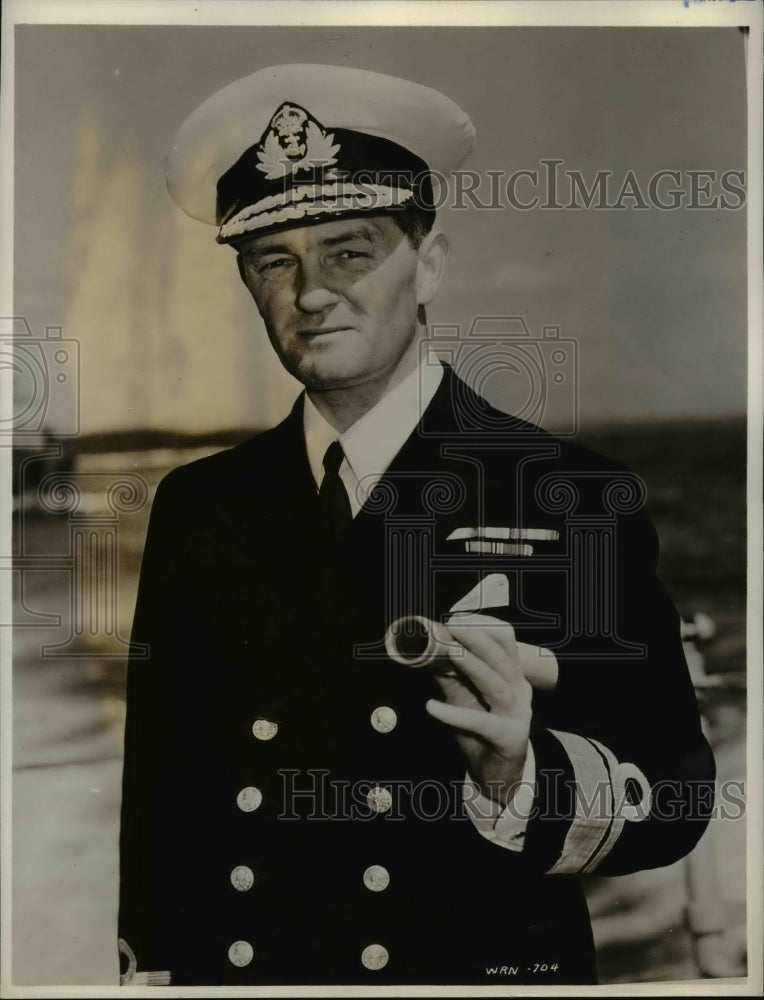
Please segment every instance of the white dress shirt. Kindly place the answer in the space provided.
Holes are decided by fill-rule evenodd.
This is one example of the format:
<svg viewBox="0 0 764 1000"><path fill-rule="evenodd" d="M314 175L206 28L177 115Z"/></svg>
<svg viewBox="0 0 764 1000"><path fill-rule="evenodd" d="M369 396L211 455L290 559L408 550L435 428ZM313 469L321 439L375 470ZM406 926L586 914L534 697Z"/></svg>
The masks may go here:
<svg viewBox="0 0 764 1000"><path fill-rule="evenodd" d="M357 515L369 494L412 432L432 399L443 377L441 364L422 364L340 435L320 413L306 392L304 403L304 432L308 460L318 491L323 477L323 457L332 441L339 440L345 456L338 472L347 490L353 518ZM475 827L486 838L513 851L522 851L528 818L532 808L535 777L535 760L530 742L521 781L508 807L504 808L482 795L468 773L463 788L464 804Z"/></svg>
<svg viewBox="0 0 764 1000"><path fill-rule="evenodd" d="M417 368L344 432L341 436L320 413L306 393L304 407L304 429L307 453L312 473L318 489L323 477L323 459L329 444L338 439L345 456L338 472L348 492L353 518L358 513L368 495L387 469L395 456L415 428L434 395L443 377L442 365L425 364Z"/></svg>

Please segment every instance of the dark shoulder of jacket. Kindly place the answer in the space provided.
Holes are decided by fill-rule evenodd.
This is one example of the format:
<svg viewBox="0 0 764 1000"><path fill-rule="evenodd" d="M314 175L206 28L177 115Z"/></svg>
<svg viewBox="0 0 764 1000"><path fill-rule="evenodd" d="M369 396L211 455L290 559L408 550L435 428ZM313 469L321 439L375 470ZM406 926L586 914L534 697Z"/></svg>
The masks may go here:
<svg viewBox="0 0 764 1000"><path fill-rule="evenodd" d="M505 436L516 442L527 443L530 449L534 443L546 450L553 444L558 449L555 461L559 465L582 471L617 475L622 473L633 474L622 462L598 452L568 437L560 437L536 424L525 420L493 405L464 382L445 363L443 367L452 377L454 387L458 384L460 391L459 395L467 398L471 396L481 401L488 435L494 427L499 438ZM509 417L512 423L505 423Z"/></svg>
<svg viewBox="0 0 764 1000"><path fill-rule="evenodd" d="M504 435L513 448L522 447L531 452L537 447L540 453L540 460L531 463L535 482L550 473L563 478L568 476L582 497L584 508L600 509L604 497L622 530L624 539L631 541L635 548L643 548L643 558L654 565L657 559L659 544L655 529L645 509L648 492L644 480L620 461L596 451L567 437L559 437L539 426L494 407L452 373L453 383L461 382L459 395L463 397L473 396L481 400L487 428L502 427L502 418L512 417L506 431L502 430L496 440Z"/></svg>
<svg viewBox="0 0 764 1000"><path fill-rule="evenodd" d="M222 483L228 483L245 474L251 469L253 464L277 456L282 447L292 413L279 424L258 433L234 446L173 468L163 476L157 487L157 495L163 498L179 494L198 493L216 489Z"/></svg>

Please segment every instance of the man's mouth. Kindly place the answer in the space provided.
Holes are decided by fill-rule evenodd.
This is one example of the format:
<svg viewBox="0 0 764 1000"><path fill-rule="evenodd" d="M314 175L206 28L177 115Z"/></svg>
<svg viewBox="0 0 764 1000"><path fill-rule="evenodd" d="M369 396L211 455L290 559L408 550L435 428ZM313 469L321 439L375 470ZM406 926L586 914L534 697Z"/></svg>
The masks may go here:
<svg viewBox="0 0 764 1000"><path fill-rule="evenodd" d="M299 331L299 336L309 338L318 337L323 335L341 332L349 332L352 328L345 326L332 326L330 327L323 327L312 329L304 329Z"/></svg>

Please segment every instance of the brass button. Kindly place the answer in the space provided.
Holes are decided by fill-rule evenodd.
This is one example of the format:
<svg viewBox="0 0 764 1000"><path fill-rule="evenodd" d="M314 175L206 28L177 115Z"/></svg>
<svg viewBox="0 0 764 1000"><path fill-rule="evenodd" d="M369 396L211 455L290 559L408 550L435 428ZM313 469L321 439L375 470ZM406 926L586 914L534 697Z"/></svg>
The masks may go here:
<svg viewBox="0 0 764 1000"><path fill-rule="evenodd" d="M230 882L237 891L245 892L252 888L255 880L253 870L247 866L242 865L233 869L230 875Z"/></svg>
<svg viewBox="0 0 764 1000"><path fill-rule="evenodd" d="M233 943L228 950L228 957L230 962L237 967L244 967L251 963L254 956L254 950L251 944L246 941L241 940Z"/></svg>
<svg viewBox="0 0 764 1000"><path fill-rule="evenodd" d="M252 726L252 732L256 739L263 741L267 741L273 739L276 735L279 729L278 724L268 719L257 718Z"/></svg>
<svg viewBox="0 0 764 1000"><path fill-rule="evenodd" d="M380 944L372 944L363 949L361 956L361 960L366 969L373 971L381 970L388 962L389 958L389 954L386 948Z"/></svg>
<svg viewBox="0 0 764 1000"><path fill-rule="evenodd" d="M397 723L397 714L390 706L379 706L371 713L371 725L377 732L384 733L389 733L394 729Z"/></svg>
<svg viewBox="0 0 764 1000"><path fill-rule="evenodd" d="M244 812L253 812L262 804L262 793L257 787L249 786L242 789L237 796L237 806Z"/></svg>
<svg viewBox="0 0 764 1000"><path fill-rule="evenodd" d="M380 786L376 786L367 793L367 801L370 807L374 812L381 813L389 811L392 806L392 795L389 789Z"/></svg>
<svg viewBox="0 0 764 1000"><path fill-rule="evenodd" d="M379 892L383 891L388 887L390 880L390 875L386 868L380 865L372 865L365 870L363 876L364 885L370 890L374 892Z"/></svg>

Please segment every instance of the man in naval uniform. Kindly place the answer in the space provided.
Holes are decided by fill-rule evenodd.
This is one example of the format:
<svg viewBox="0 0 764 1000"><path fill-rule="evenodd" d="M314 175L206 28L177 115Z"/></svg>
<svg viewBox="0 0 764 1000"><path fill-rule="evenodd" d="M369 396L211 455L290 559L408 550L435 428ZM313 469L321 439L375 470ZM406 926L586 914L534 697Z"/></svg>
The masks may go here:
<svg viewBox="0 0 764 1000"><path fill-rule="evenodd" d="M614 875L670 864L693 848L710 814L714 771L682 653L677 614L655 576L657 545L638 480L618 465L491 407L426 351L426 307L438 291L448 255L448 239L435 228L430 170L444 174L462 164L474 141L471 121L449 98L417 84L349 68L299 65L264 68L208 99L181 127L167 161L169 192L182 210L219 227L217 240L234 248L240 272L282 363L305 387L286 421L237 447L170 472L156 492L142 568L129 673L121 844L120 947L123 984L565 984L597 981L589 920L577 875L592 871Z"/></svg>

